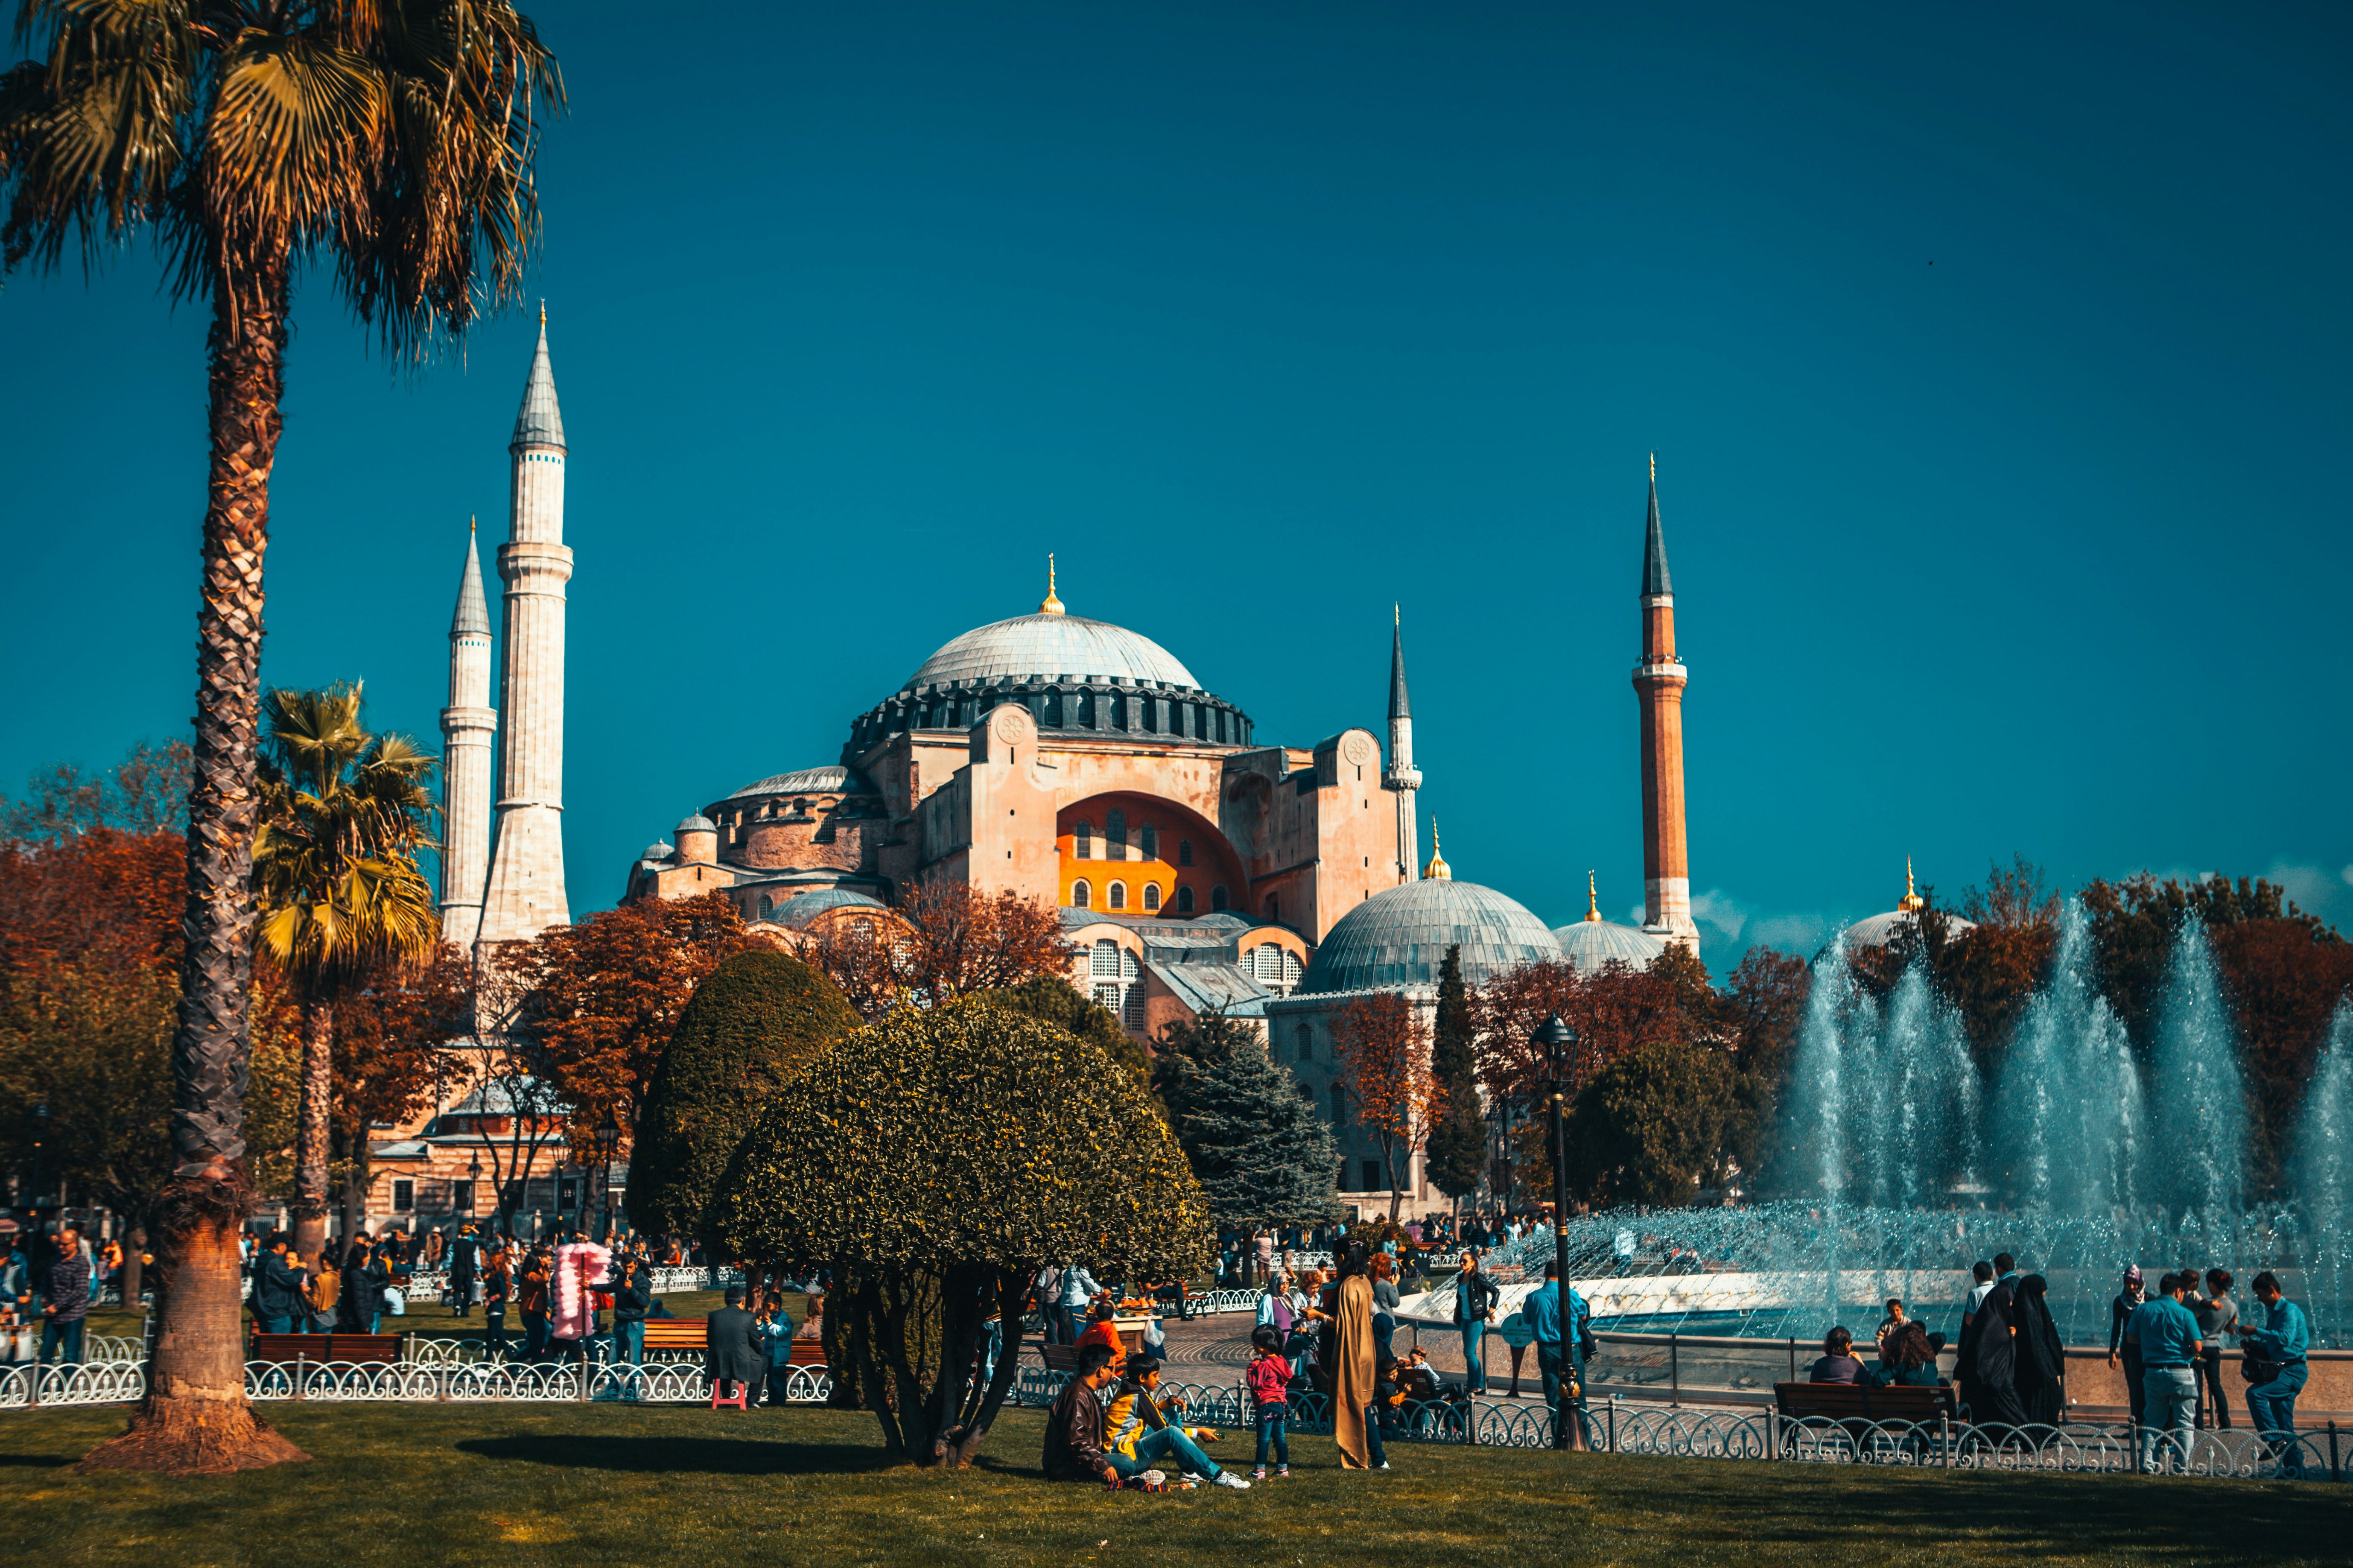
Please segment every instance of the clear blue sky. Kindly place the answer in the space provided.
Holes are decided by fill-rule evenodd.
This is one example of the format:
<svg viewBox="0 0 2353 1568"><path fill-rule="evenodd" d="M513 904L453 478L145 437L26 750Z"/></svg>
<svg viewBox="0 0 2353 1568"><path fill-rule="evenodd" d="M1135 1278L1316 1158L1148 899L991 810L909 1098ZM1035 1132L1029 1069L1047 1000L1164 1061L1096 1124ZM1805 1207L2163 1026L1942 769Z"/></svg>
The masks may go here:
<svg viewBox="0 0 2353 1568"><path fill-rule="evenodd" d="M1617 918L1640 901L1635 604L1645 455L1655 448L1686 656L1691 868L1718 963L1761 937L1810 950L1829 922L1891 906L1907 851L1947 891L2021 850L2067 883L2141 868L2278 873L2332 918L2353 922L2353 617L2348 617L2349 11L2341 5L1819 6L1143 3L543 8L573 100L541 158L551 337L570 447L569 879L575 911L609 905L636 851L689 811L767 773L835 760L848 723L955 632L1034 606L1050 548L1071 608L1150 634L1282 742L1381 721L1390 602L1403 600L1425 792L1459 875L1505 889L1556 922L1581 913L1588 867ZM20 277L0 293L0 361L8 376L0 782L180 731L188 711L204 444L203 310L170 308L143 247L85 283ZM269 563L269 681L365 678L376 721L434 740L467 515L504 537L508 434L529 357L529 312L494 321L454 361L410 376L369 355L320 268L301 289Z"/></svg>

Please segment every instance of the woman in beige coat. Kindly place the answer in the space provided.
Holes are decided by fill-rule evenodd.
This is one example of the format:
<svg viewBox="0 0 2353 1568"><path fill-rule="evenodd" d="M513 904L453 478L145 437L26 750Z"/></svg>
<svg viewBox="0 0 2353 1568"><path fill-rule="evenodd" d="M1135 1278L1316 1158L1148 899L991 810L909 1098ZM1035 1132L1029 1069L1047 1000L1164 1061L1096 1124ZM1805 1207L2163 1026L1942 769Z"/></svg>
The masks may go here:
<svg viewBox="0 0 2353 1568"><path fill-rule="evenodd" d="M1367 1440L1366 1412L1375 1396L1376 1352L1372 1320L1374 1296L1366 1247L1359 1244L1351 1246L1340 1268L1332 1342L1337 1346L1333 1373L1332 1407L1335 1436L1344 1469L1388 1468Z"/></svg>

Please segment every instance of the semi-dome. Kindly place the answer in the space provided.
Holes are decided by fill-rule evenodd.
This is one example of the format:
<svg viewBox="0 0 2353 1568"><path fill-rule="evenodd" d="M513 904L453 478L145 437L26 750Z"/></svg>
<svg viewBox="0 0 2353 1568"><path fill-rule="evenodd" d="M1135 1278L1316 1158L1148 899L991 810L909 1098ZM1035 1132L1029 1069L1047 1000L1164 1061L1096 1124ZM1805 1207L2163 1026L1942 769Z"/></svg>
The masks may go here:
<svg viewBox="0 0 2353 1568"><path fill-rule="evenodd" d="M714 833L718 831L716 823L707 816L700 813L695 813L681 820L673 830L677 834L698 832Z"/></svg>
<svg viewBox="0 0 2353 1568"><path fill-rule="evenodd" d="M1342 992L1404 984L1434 984L1450 946L1459 946L1463 980L1472 984L1527 963L1559 960L1562 949L1539 917L1506 895L1479 885L1453 879L1427 879L1381 891L1347 912L1327 933L1302 983L1302 993Z"/></svg>
<svg viewBox="0 0 2353 1568"><path fill-rule="evenodd" d="M774 923L797 930L804 929L817 917L828 911L847 908L882 910L887 906L870 895L845 888L828 888L788 899L777 906L769 919Z"/></svg>
<svg viewBox="0 0 2353 1568"><path fill-rule="evenodd" d="M1146 637L1113 624L1058 613L1039 613L1013 617L964 633L935 651L909 679L903 689L915 692L954 683L1067 677L1076 679L1115 680L1130 685L1162 685L1187 689L1198 688L1194 676L1177 658Z"/></svg>
<svg viewBox="0 0 2353 1568"><path fill-rule="evenodd" d="M803 769L768 776L733 792L727 799L787 795L866 795L875 793L872 784L855 769L836 765Z"/></svg>

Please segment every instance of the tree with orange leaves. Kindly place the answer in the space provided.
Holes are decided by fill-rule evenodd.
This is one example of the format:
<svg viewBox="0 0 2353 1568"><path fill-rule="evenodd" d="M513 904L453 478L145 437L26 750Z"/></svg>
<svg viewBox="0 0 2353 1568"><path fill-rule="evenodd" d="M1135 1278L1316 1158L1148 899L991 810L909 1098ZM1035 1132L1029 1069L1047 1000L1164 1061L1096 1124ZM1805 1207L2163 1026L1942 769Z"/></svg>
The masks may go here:
<svg viewBox="0 0 2353 1568"><path fill-rule="evenodd" d="M724 959L761 942L747 931L734 905L720 893L682 900L637 901L590 916L575 925L552 928L529 942L502 944L484 979L483 1024L509 1036L537 1074L562 1098L575 1129L594 1129L608 1111L624 1129L635 1126L654 1072L694 988Z"/></svg>
<svg viewBox="0 0 2353 1568"><path fill-rule="evenodd" d="M803 940L800 956L822 971L866 1019L881 1018L902 997L928 1008L983 991L1009 989L1043 974L1067 979L1077 951L1064 937L1059 913L1051 904L1007 890L989 893L958 882L910 887L892 913L872 919L834 919Z"/></svg>
<svg viewBox="0 0 2353 1568"><path fill-rule="evenodd" d="M1347 1076L1347 1090L1361 1121L1380 1152L1392 1190L1390 1221L1397 1222L1411 1156L1428 1139L1438 1090L1430 1062L1430 1031L1419 1008L1402 996L1385 992L1341 1008L1332 1025L1335 1053Z"/></svg>

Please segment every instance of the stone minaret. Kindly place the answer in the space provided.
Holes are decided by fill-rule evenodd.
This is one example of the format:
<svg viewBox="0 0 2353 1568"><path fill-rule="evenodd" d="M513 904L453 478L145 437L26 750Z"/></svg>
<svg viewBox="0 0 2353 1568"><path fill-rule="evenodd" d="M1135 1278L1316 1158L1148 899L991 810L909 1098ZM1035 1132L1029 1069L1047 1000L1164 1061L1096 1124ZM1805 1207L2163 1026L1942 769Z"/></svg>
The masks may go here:
<svg viewBox="0 0 2353 1568"><path fill-rule="evenodd" d="M1419 870L1415 797L1423 775L1413 765L1412 730L1401 641L1401 616L1393 608L1393 652L1388 712L1389 756L1382 787L1395 795L1397 826L1398 880L1401 883L1414 881Z"/></svg>
<svg viewBox="0 0 2353 1568"><path fill-rule="evenodd" d="M573 552L562 543L566 451L551 367L543 306L540 335L511 445L512 483L511 539L498 552L498 570L504 583L504 675L501 696L504 728L495 844L478 939L483 943L531 938L551 926L569 923L561 826L565 703L565 585L572 573Z"/></svg>
<svg viewBox="0 0 2353 1568"><path fill-rule="evenodd" d="M1696 952L1699 939L1691 914L1685 826L1682 699L1689 675L1676 654L1672 595L1658 505L1654 454L1651 458L1647 535L1641 594L1644 629L1643 656L1632 673L1641 714L1641 762L1644 826L1646 931L1681 942Z"/></svg>
<svg viewBox="0 0 2353 1568"><path fill-rule="evenodd" d="M440 904L445 942L470 950L480 927L489 858L493 758L491 751L498 716L490 704L491 636L477 543L470 523L469 549L450 630L448 698L440 718L444 746L444 840L441 851Z"/></svg>

